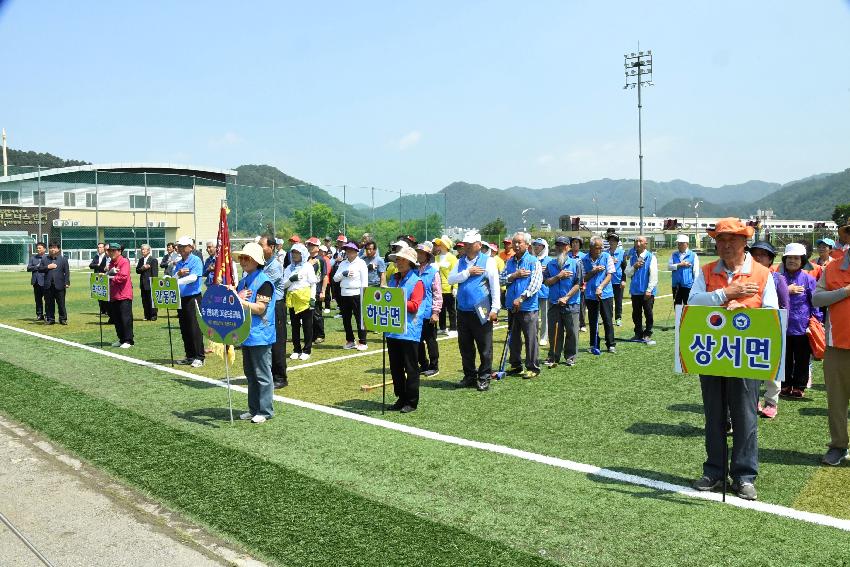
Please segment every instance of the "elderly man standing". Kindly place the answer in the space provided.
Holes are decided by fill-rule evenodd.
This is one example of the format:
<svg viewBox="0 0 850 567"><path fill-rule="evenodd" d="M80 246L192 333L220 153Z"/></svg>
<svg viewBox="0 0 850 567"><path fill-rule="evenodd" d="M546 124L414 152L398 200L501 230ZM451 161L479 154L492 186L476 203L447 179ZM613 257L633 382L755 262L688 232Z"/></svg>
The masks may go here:
<svg viewBox="0 0 850 567"><path fill-rule="evenodd" d="M190 365L195 368L203 367L205 356L202 336L196 315L201 297L201 282L203 275L203 268L202 261L194 253L194 240L188 236L183 236L177 242L177 248L181 258L173 267L173 275L178 278L178 285L180 293L181 306L178 310L178 319L186 357L177 364Z"/></svg>
<svg viewBox="0 0 850 567"><path fill-rule="evenodd" d="M677 250L672 254L668 264L668 268L672 273L672 285L674 297L674 305L687 304L691 288L696 274L699 270L699 259L695 252L689 249L689 237L683 233L677 236Z"/></svg>
<svg viewBox="0 0 850 567"><path fill-rule="evenodd" d="M39 266L38 271L43 274L43 295L45 302L45 324L50 325L55 324L55 313L58 308L59 323L67 326L67 313L65 305L66 292L70 285L70 272L67 259L61 254L60 245L56 242L51 242L48 249L48 255L43 257Z"/></svg>
<svg viewBox="0 0 850 567"><path fill-rule="evenodd" d="M538 356L538 314L539 306L537 298L543 279L540 262L529 250L530 235L523 232L516 232L512 239L515 255L508 260L502 278L507 286L506 297L506 305L509 310L509 326L511 330L510 353L510 369L509 374L520 375L525 379L536 378L540 372ZM525 365L526 371L522 371L521 353L523 338L525 343L526 352Z"/></svg>
<svg viewBox="0 0 850 567"><path fill-rule="evenodd" d="M271 346L271 370L274 389L288 386L286 349L287 337L287 314L282 264L278 259L276 252L276 240L271 234L261 235L258 243L262 251L264 262L262 266L262 271L266 278L273 288L272 300L274 304L275 339Z"/></svg>
<svg viewBox="0 0 850 567"><path fill-rule="evenodd" d="M548 287L544 281L541 285L538 295L539 311L539 346L548 346L548 305L549 291ZM548 242L542 238L537 238L532 241L532 247L533 253L540 263L541 269L545 270L550 258Z"/></svg>
<svg viewBox="0 0 850 567"><path fill-rule="evenodd" d="M828 419L830 438L829 447L821 462L835 467L848 457L848 406L850 402L850 249L846 249L841 257L832 252L833 261L826 263L812 300L813 306L826 308L825 322L827 343L823 367L827 395ZM840 241L850 240L850 224L839 228Z"/></svg>
<svg viewBox="0 0 850 567"><path fill-rule="evenodd" d="M705 445L707 458L703 466L703 476L694 483L694 489L701 491L712 490L722 483L725 470L723 456L727 433L727 419L731 417L733 442L730 471L733 480L732 489L742 499L755 500L757 496L754 484L758 471L758 421L757 404L759 393L759 380L700 375L700 379L705 418ZM722 306L729 310L745 308L778 308L775 285L769 269L756 262L746 250L747 239L753 236L754 229L736 218L725 218L717 221L715 229L706 231L715 240L719 259L706 265L698 272L687 302L692 305ZM722 390L725 386L727 393L727 407L723 405Z"/></svg>
<svg viewBox="0 0 850 567"><path fill-rule="evenodd" d="M111 345L124 349L131 348L134 343L132 303L133 293L129 260L123 256L123 246L117 243L111 243L108 247L109 262L107 272L109 279L109 297L110 318L113 322L118 340Z"/></svg>
<svg viewBox="0 0 850 567"><path fill-rule="evenodd" d="M613 288L611 280L615 270L614 261L608 253L603 251L603 238L594 236L590 241L590 251L581 261L584 273L585 291L585 300L589 318L591 352L599 348L598 321L601 315L604 329L607 351L612 354L616 352L614 335L613 314Z"/></svg>
<svg viewBox="0 0 850 567"><path fill-rule="evenodd" d="M488 391L492 370L492 338L493 324L498 318L498 312L501 306L499 284L499 277L494 259L487 254L481 252L481 237L477 232L469 231L464 236L464 255L460 257L448 279L449 285L457 285L458 343L461 356L464 376L457 387L469 387L476 386L479 391ZM476 349L480 358L480 364L475 367Z"/></svg>
<svg viewBox="0 0 850 567"><path fill-rule="evenodd" d="M622 316L623 294L625 283L623 275L623 268L625 253L623 248L620 244L620 237L614 232L609 232L606 236L609 245L608 252L614 263L615 271L612 275L611 282L614 301L614 308L615 326L622 326Z"/></svg>
<svg viewBox="0 0 850 567"><path fill-rule="evenodd" d="M583 244L583 239L577 235L570 238L570 248L569 255L571 258L580 262L586 254L580 250ZM586 321L586 303L584 293L585 285L582 281L582 292L580 295L580 310L579 314L580 328L580 332L587 332Z"/></svg>
<svg viewBox="0 0 850 567"><path fill-rule="evenodd" d="M556 239L557 256L549 260L544 270L545 283L549 286L549 304L548 322L549 328L549 354L544 364L548 369L558 365L563 350L566 366L574 366L576 358L579 327L579 315L581 288L583 280L583 271L581 262L570 257L567 252L569 241L567 237L561 236Z"/></svg>
<svg viewBox="0 0 850 567"><path fill-rule="evenodd" d="M141 254L137 262L136 273L139 274L139 283L143 308L144 319L147 321L156 321L158 317L158 310L153 304L151 278L158 278L159 262L152 256L149 244L143 244L140 249Z"/></svg>
<svg viewBox="0 0 850 567"><path fill-rule="evenodd" d="M631 340L651 345L657 344L652 338L653 328L653 314L654 302L658 281L658 272L657 257L647 249L647 237L638 235L635 240L634 247L629 253L627 259L626 276L631 277L630 291L633 310L632 318L634 326L634 336Z"/></svg>
<svg viewBox="0 0 850 567"><path fill-rule="evenodd" d="M44 273L38 270L46 252L46 245L42 242L36 243L36 253L30 256L27 267L27 271L31 273L31 283L34 293L36 312L36 317L35 321L44 321L44 291L43 287L44 281Z"/></svg>

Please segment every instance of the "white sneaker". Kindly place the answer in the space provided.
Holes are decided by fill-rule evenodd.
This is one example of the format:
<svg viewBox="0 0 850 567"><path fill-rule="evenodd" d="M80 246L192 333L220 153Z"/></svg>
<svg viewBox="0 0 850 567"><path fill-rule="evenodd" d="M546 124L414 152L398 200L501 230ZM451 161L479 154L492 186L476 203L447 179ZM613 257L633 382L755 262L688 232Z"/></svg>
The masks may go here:
<svg viewBox="0 0 850 567"><path fill-rule="evenodd" d="M248 420L252 419L253 415L249 412L244 412L246 413L242 413L239 417L240 420Z"/></svg>
<svg viewBox="0 0 850 567"><path fill-rule="evenodd" d="M204 360L198 359L194 359L190 365L190 366L194 368L199 368L204 366Z"/></svg>
<svg viewBox="0 0 850 567"><path fill-rule="evenodd" d="M549 344L547 339L541 339L539 342L539 346L548 346L548 344Z"/></svg>
<svg viewBox="0 0 850 567"><path fill-rule="evenodd" d="M616 323L615 323L618 327L622 326L622 319L618 319L620 318L616 319Z"/></svg>
<svg viewBox="0 0 850 567"><path fill-rule="evenodd" d="M364 351L368 350L368 346L364 344L358 343L355 348L359 351Z"/></svg>
<svg viewBox="0 0 850 567"><path fill-rule="evenodd" d="M299 359L301 353L295 352L293 352L290 356L289 358L293 360L295 360Z"/></svg>
<svg viewBox="0 0 850 567"><path fill-rule="evenodd" d="M267 417L260 415L256 415L251 418L251 423L256 424L261 424L267 421Z"/></svg>
<svg viewBox="0 0 850 567"><path fill-rule="evenodd" d="M120 345L120 348L124 349L128 349L132 347L133 345L129 343L124 343Z"/></svg>
<svg viewBox="0 0 850 567"><path fill-rule="evenodd" d="M343 349L347 350L351 350L356 348L355 343L353 342L347 342L343 347Z"/></svg>
<svg viewBox="0 0 850 567"><path fill-rule="evenodd" d="M651 339L652 338L648 338L644 340L645 344L649 346L653 346L656 345L656 341Z"/></svg>
<svg viewBox="0 0 850 567"><path fill-rule="evenodd" d="M116 341L111 344L111 346L116 348L121 347L122 343L120 341Z"/></svg>
<svg viewBox="0 0 850 567"><path fill-rule="evenodd" d="M330 313L330 309L323 309L323 314L327 314Z"/></svg>
<svg viewBox="0 0 850 567"><path fill-rule="evenodd" d="M303 361L309 360L311 356L309 353L301 353L298 358Z"/></svg>
<svg viewBox="0 0 850 567"><path fill-rule="evenodd" d="M451 337L457 337L458 335L458 331L456 330L452 330L448 331L448 336Z"/></svg>
<svg viewBox="0 0 850 567"><path fill-rule="evenodd" d="M334 315L334 318L337 319L341 319L342 317L342 315L341 314L338 314Z"/></svg>
<svg viewBox="0 0 850 567"><path fill-rule="evenodd" d="M583 332L587 332L587 327L583 327L585 326L581 327L580 328L580 332L585 333Z"/></svg>

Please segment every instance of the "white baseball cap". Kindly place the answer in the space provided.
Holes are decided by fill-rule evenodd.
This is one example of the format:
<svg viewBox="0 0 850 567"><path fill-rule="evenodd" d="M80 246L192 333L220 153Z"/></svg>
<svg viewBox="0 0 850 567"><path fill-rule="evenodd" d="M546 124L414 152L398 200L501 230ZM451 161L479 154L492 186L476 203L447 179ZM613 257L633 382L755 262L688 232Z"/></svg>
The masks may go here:
<svg viewBox="0 0 850 567"><path fill-rule="evenodd" d="M807 259L808 255L805 245L798 243L789 243L785 248L783 253L783 257L788 256L799 256Z"/></svg>
<svg viewBox="0 0 850 567"><path fill-rule="evenodd" d="M462 242L468 244L476 243L481 242L481 238L480 234L476 231L467 231L464 235Z"/></svg>
<svg viewBox="0 0 850 567"><path fill-rule="evenodd" d="M684 234L679 234L677 237L676 242L679 243L689 243L689 236Z"/></svg>
<svg viewBox="0 0 850 567"><path fill-rule="evenodd" d="M179 238L175 244L179 246L194 245L194 241L191 237L186 235Z"/></svg>
<svg viewBox="0 0 850 567"><path fill-rule="evenodd" d="M391 244L391 248L397 246L401 248L405 248L409 247L409 243L407 241L403 240L398 241Z"/></svg>

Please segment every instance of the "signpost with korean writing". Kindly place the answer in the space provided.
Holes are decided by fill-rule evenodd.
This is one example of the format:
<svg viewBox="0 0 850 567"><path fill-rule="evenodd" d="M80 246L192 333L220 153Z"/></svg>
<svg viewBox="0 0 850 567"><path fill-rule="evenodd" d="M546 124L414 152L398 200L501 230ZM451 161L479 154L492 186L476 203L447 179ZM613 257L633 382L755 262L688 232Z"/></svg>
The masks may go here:
<svg viewBox="0 0 850 567"><path fill-rule="evenodd" d="M109 277L104 273L92 273L90 276L90 297L98 301L109 301ZM101 346L103 343L103 330L102 311L98 308Z"/></svg>
<svg viewBox="0 0 850 567"><path fill-rule="evenodd" d="M362 315L361 319L366 330L382 333L383 363L382 386L382 413L384 412L386 389L386 333L392 333L403 334L406 330L406 298L404 289L398 288L367 287L364 291L361 305ZM360 390L369 390L374 386L363 386Z"/></svg>
<svg viewBox="0 0 850 567"><path fill-rule="evenodd" d="M154 307L158 309L165 309L167 313L169 341L172 368L174 365L172 331L170 315L170 310L175 309L180 309L181 305L179 287L177 279L169 276L151 278L151 294Z"/></svg>
<svg viewBox="0 0 850 567"><path fill-rule="evenodd" d="M225 350L224 359L227 384L231 424L233 421L232 398L229 375L229 358L226 348L242 344L249 336L251 327L251 317L247 308L243 307L236 293L223 285L210 285L202 298L196 314L199 325L203 334L213 342L224 344Z"/></svg>
<svg viewBox="0 0 850 567"><path fill-rule="evenodd" d="M787 310L756 308L729 310L721 306L677 305L676 311L675 361L674 368L677 373L698 374L720 381L721 407L728 407L727 386L728 379L782 380L784 376L784 366L786 344ZM723 501L726 497L728 470L728 445L724 437L723 450L724 469L723 480Z"/></svg>

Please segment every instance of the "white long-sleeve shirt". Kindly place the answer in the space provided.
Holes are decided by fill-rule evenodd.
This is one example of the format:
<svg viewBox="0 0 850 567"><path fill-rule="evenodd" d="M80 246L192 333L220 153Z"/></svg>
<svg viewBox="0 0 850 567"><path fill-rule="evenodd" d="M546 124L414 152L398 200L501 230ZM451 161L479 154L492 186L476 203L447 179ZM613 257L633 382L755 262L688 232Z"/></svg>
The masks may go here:
<svg viewBox="0 0 850 567"><path fill-rule="evenodd" d="M357 257L352 263L347 258L340 263L334 276L334 281L340 283L342 296L353 296L360 295L363 289L368 286L368 267L362 258Z"/></svg>
<svg viewBox="0 0 850 567"><path fill-rule="evenodd" d="M694 271L695 276L700 269L699 258L697 254L694 254L694 261L691 267ZM681 267L677 264L679 263L674 263L672 255L671 254L671 258L668 264L668 270L675 271ZM690 250L688 248L685 253Z"/></svg>
<svg viewBox="0 0 850 567"><path fill-rule="evenodd" d="M485 271L491 299L491 306L490 313L497 313L501 308L499 274L495 259L492 255L487 260ZM460 261L457 262L448 277L448 281L449 285L459 284L467 280L470 276L469 267L464 270L459 270L460 265ZM471 266L472 261L467 258L467 266Z"/></svg>
<svg viewBox="0 0 850 567"><path fill-rule="evenodd" d="M701 269L696 274L695 280L690 292L688 300L689 305L721 306L729 302L723 289L719 289L711 292L706 291L706 283ZM778 309L778 298L773 277L771 276L767 280L762 297L762 307ZM738 273L751 274L753 260L750 254L746 253L745 260ZM719 260L715 269L726 271L727 284L731 284L733 277L736 272L728 270L722 260Z"/></svg>
<svg viewBox="0 0 850 567"><path fill-rule="evenodd" d="M658 284L658 264L656 255L652 253L649 265L649 275L647 289L649 291L656 289ZM635 270L634 265L627 262L625 273L626 277L633 277ZM647 250L638 256L644 259L651 253ZM628 261L628 256L625 257Z"/></svg>
<svg viewBox="0 0 850 567"><path fill-rule="evenodd" d="M315 287L318 282L318 278L312 265L307 262L300 262L302 263L288 265L284 271L283 276L283 286L286 291L293 292L306 287L311 287L311 297L315 295ZM297 273L299 278L293 282L290 278Z"/></svg>

